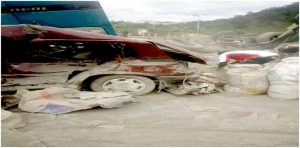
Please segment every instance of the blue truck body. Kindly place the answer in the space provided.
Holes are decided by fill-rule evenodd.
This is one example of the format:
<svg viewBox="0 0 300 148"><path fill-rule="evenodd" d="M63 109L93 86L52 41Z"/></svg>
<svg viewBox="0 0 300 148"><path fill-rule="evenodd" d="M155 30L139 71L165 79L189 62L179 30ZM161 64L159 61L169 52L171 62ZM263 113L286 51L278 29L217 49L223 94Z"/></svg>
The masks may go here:
<svg viewBox="0 0 300 148"><path fill-rule="evenodd" d="M100 1L1 1L1 25L31 24L37 24L47 26L57 27L64 28L89 27L99 27L103 28L108 35L117 35L99 2Z"/></svg>

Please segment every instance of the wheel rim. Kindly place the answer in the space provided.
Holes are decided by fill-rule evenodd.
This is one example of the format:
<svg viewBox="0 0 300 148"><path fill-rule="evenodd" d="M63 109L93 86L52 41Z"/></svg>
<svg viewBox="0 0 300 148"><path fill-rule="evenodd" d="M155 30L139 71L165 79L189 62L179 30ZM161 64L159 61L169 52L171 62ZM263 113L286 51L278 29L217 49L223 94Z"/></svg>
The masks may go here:
<svg viewBox="0 0 300 148"><path fill-rule="evenodd" d="M130 78L116 78L107 81L103 83L102 88L106 91L114 91L131 92L138 92L144 90L146 88L146 84L142 81L138 79Z"/></svg>

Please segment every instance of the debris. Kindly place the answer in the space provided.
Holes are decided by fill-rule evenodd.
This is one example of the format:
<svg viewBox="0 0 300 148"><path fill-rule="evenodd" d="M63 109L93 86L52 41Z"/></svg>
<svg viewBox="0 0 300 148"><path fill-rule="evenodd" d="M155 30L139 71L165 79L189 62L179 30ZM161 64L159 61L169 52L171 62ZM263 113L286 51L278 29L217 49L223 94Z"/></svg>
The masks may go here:
<svg viewBox="0 0 300 148"><path fill-rule="evenodd" d="M187 82L183 85L181 85L168 88L165 89L166 91L176 95L183 95L187 94L198 95L203 94L201 95L209 94L215 92L216 92L215 89L216 88L215 84L205 83L201 83Z"/></svg>
<svg viewBox="0 0 300 148"><path fill-rule="evenodd" d="M268 113L262 112L260 113L248 111L241 111L239 112L232 112L231 115L233 118L242 119L250 119L254 120L252 119L259 120L277 120L279 118L280 114L278 113Z"/></svg>
<svg viewBox="0 0 300 148"><path fill-rule="evenodd" d="M266 32L264 33L263 33L257 36L256 38L256 42L259 43L270 42L270 41L275 39L283 33L281 32Z"/></svg>
<svg viewBox="0 0 300 148"><path fill-rule="evenodd" d="M219 108L213 107L207 107L195 106L191 106L190 108L195 111L198 112L218 112L219 110Z"/></svg>
<svg viewBox="0 0 300 148"><path fill-rule="evenodd" d="M197 79L193 81L190 80L186 82L183 82L183 84L177 85L169 86L165 89L166 91L176 95L183 95L187 94L198 95L202 94L203 95L222 91L216 86L221 86L224 82L218 78L215 74L211 73L201 73L198 79Z"/></svg>
<svg viewBox="0 0 300 148"><path fill-rule="evenodd" d="M210 83L214 84L219 85L225 82L222 81L222 80L217 77L218 76L212 73L201 73L198 79L196 80L195 81L195 82L202 83Z"/></svg>
<svg viewBox="0 0 300 148"><path fill-rule="evenodd" d="M123 92L82 92L75 89L58 87L47 88L42 90L32 91L25 94L22 98L19 104L19 108L25 111L32 112L38 112L56 114L60 114L65 113L92 108L95 107L110 108L121 107L133 101L133 97L127 93Z"/></svg>
<svg viewBox="0 0 300 148"><path fill-rule="evenodd" d="M104 123L101 121L95 121L91 122L89 125L88 123L88 127L94 128L102 125Z"/></svg>
<svg viewBox="0 0 300 148"><path fill-rule="evenodd" d="M263 120L277 120L279 118L280 114L278 113L260 113L258 117L258 119Z"/></svg>
<svg viewBox="0 0 300 148"><path fill-rule="evenodd" d="M245 112L244 114L240 114L240 119L257 119L258 117L258 113L254 112Z"/></svg>
<svg viewBox="0 0 300 148"><path fill-rule="evenodd" d="M12 95L3 95L1 99L2 102L1 102L3 106L2 108L4 109L12 107L18 104L21 98L25 93L29 92L29 91L24 89L21 89L17 90L16 94Z"/></svg>
<svg viewBox="0 0 300 148"><path fill-rule="evenodd" d="M242 112L233 112L232 115L233 118L242 119L258 119L258 113L254 112L250 112L244 111Z"/></svg>
<svg viewBox="0 0 300 148"><path fill-rule="evenodd" d="M194 118L198 120L198 119L202 120L200 119L207 119L211 118L216 115L219 111L220 109L216 107L210 107L202 106L196 105L198 106L191 106L190 108L197 113L196 114L194 117Z"/></svg>
<svg viewBox="0 0 300 148"><path fill-rule="evenodd" d="M122 130L125 126L119 125L99 125L101 126L96 126L98 127L109 130L118 131Z"/></svg>
<svg viewBox="0 0 300 148"><path fill-rule="evenodd" d="M283 60L283 58L291 57L295 57L299 56L299 45L298 41L296 42L284 43L280 44L274 48L274 52L275 50Z"/></svg>
<svg viewBox="0 0 300 148"><path fill-rule="evenodd" d="M17 98L13 95L4 95L3 97L2 95L1 101L3 102L1 102L3 106L2 108L5 109L12 107L18 104L20 100L20 98Z"/></svg>
<svg viewBox="0 0 300 148"><path fill-rule="evenodd" d="M194 119L198 120L205 119L209 119L213 117L214 113L199 113L201 114L196 114L194 117Z"/></svg>

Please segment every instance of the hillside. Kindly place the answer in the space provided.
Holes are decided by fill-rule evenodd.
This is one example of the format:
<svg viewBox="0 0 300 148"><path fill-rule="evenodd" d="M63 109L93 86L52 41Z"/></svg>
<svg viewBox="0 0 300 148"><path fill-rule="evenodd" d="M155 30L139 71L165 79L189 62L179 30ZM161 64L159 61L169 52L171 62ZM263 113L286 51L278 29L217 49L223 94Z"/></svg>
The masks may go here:
<svg viewBox="0 0 300 148"><path fill-rule="evenodd" d="M270 8L254 13L250 12L244 16L239 15L229 19L222 19L211 21L200 21L200 28L198 32L208 34L214 34L214 33L228 30L232 30L245 32L252 33L258 33L270 31L281 31L285 30L288 26L297 21L295 17L299 12L299 2L287 6ZM168 24L164 22L154 24L154 25L148 22L144 23L138 23L119 21L113 21L112 23L119 35L125 34L128 32L133 35L137 35L138 31L138 28L142 28L146 29L153 34L161 35L174 34L179 35L189 33L195 33L197 26L197 21L181 23L172 23Z"/></svg>

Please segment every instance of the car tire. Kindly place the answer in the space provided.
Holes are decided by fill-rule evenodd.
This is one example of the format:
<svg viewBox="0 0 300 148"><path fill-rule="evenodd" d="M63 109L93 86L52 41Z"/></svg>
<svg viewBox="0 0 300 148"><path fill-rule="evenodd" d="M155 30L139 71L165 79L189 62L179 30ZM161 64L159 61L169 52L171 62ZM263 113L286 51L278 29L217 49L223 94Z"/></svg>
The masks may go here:
<svg viewBox="0 0 300 148"><path fill-rule="evenodd" d="M156 85L154 81L149 78L141 76L129 75L107 75L109 76L104 76L97 78L90 83L90 87L92 91L98 92L105 91L114 91L127 92L131 94L132 95L143 95L149 93L154 90Z"/></svg>

